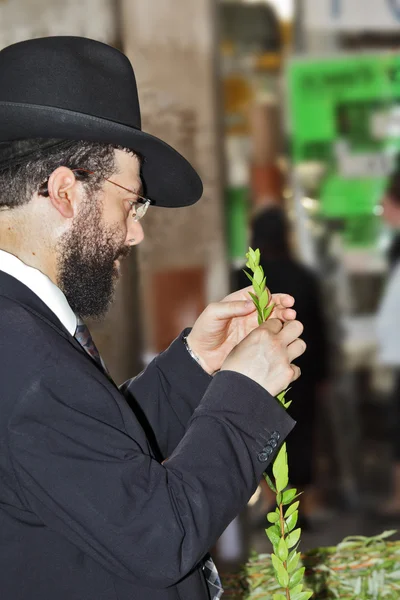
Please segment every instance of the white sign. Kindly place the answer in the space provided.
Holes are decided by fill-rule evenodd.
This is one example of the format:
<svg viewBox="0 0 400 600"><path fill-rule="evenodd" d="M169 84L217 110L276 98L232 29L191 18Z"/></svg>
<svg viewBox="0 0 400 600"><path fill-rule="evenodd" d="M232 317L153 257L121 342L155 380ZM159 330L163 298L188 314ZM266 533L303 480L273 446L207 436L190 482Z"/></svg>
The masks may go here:
<svg viewBox="0 0 400 600"><path fill-rule="evenodd" d="M374 31L394 31L400 29L400 0L304 0L304 26L306 30L361 31L365 30Z"/></svg>

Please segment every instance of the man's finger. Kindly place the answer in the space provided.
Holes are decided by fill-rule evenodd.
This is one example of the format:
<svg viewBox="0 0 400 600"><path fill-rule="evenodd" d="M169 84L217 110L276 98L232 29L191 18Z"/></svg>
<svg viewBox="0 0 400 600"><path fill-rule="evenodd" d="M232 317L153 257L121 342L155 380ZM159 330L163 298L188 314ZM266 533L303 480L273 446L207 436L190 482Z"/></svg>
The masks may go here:
<svg viewBox="0 0 400 600"><path fill-rule="evenodd" d="M242 300L251 300L249 293L250 292L254 293L254 289L251 285L244 288L236 291L226 296L222 301L222 302L226 302Z"/></svg>
<svg viewBox="0 0 400 600"><path fill-rule="evenodd" d="M282 330L279 335L280 335L282 342L288 346L298 338L300 337L303 332L304 328L301 322L297 321L291 321L285 324Z"/></svg>
<svg viewBox="0 0 400 600"><path fill-rule="evenodd" d="M280 320L275 318L272 318L260 325L260 327L268 329L269 332L274 334L278 334L283 328L283 324Z"/></svg>
<svg viewBox="0 0 400 600"><path fill-rule="evenodd" d="M296 339L295 341L291 343L288 347L288 356L290 363L294 360L299 357L304 353L306 349L306 345L304 341L301 339Z"/></svg>
<svg viewBox="0 0 400 600"><path fill-rule="evenodd" d="M277 294L272 294L272 301L276 306L280 305L286 308L290 308L294 306L295 302L295 301L294 297L288 294L280 293L275 293Z"/></svg>
<svg viewBox="0 0 400 600"><path fill-rule="evenodd" d="M279 308L275 307L273 312L274 318L277 318L284 321L292 321L296 319L297 314L295 310L290 308Z"/></svg>
<svg viewBox="0 0 400 600"><path fill-rule="evenodd" d="M215 317L222 320L232 318L236 316L243 316L251 313L256 310L254 303L250 300L240 300L238 301L226 301L215 303L210 305L210 310L212 310Z"/></svg>
<svg viewBox="0 0 400 600"><path fill-rule="evenodd" d="M297 380L301 375L301 371L299 367L296 365L292 364L290 365L293 371L293 375L292 382Z"/></svg>

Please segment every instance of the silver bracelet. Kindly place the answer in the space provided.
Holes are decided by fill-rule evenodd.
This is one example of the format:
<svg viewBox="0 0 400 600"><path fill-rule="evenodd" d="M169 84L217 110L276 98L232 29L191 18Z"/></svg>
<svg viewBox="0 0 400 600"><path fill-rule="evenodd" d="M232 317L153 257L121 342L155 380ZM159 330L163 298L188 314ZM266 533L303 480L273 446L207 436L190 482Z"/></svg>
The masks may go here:
<svg viewBox="0 0 400 600"><path fill-rule="evenodd" d="M199 357L194 353L189 344L187 340L187 336L184 336L183 339L186 349L192 358L201 366L201 362Z"/></svg>
<svg viewBox="0 0 400 600"><path fill-rule="evenodd" d="M202 365L200 359L195 353L190 346L187 339L187 336L184 336L183 339L184 344L186 348L186 349L192 358L197 362L204 372L211 376L212 378L216 373L217 371L211 374L206 371Z"/></svg>

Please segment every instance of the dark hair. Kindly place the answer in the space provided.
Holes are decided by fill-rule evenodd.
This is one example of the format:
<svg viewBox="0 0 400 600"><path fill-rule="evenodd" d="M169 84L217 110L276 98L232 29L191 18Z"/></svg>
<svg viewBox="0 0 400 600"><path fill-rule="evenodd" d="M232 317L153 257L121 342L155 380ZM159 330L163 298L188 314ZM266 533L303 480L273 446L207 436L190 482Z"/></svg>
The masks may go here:
<svg viewBox="0 0 400 600"><path fill-rule="evenodd" d="M264 210L255 217L251 223L252 231L252 248L259 248L262 256L266 259L271 258L285 258L290 256L289 225L284 210L278 207L272 207Z"/></svg>
<svg viewBox="0 0 400 600"><path fill-rule="evenodd" d="M135 154L133 151L119 146L94 142L80 141L72 141L32 139L10 142L0 149L0 166L2 151L7 159L5 168L0 167L0 208L14 208L28 203L36 191L46 196L47 186L45 184L53 171L60 166L65 166L72 169L83 168L94 172L94 174L82 179L89 190L95 191L101 187L105 177L109 177L116 169L114 149L120 149Z"/></svg>

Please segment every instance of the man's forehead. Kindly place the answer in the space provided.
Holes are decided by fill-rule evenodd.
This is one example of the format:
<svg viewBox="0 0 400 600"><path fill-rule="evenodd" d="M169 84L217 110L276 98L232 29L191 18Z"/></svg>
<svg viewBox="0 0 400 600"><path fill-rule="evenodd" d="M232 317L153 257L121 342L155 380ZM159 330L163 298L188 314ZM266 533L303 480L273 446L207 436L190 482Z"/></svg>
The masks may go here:
<svg viewBox="0 0 400 600"><path fill-rule="evenodd" d="M141 165L141 160L136 154L130 153L126 151L120 150L116 150L116 160L119 170L124 171L130 172L131 174L136 175L140 173Z"/></svg>

